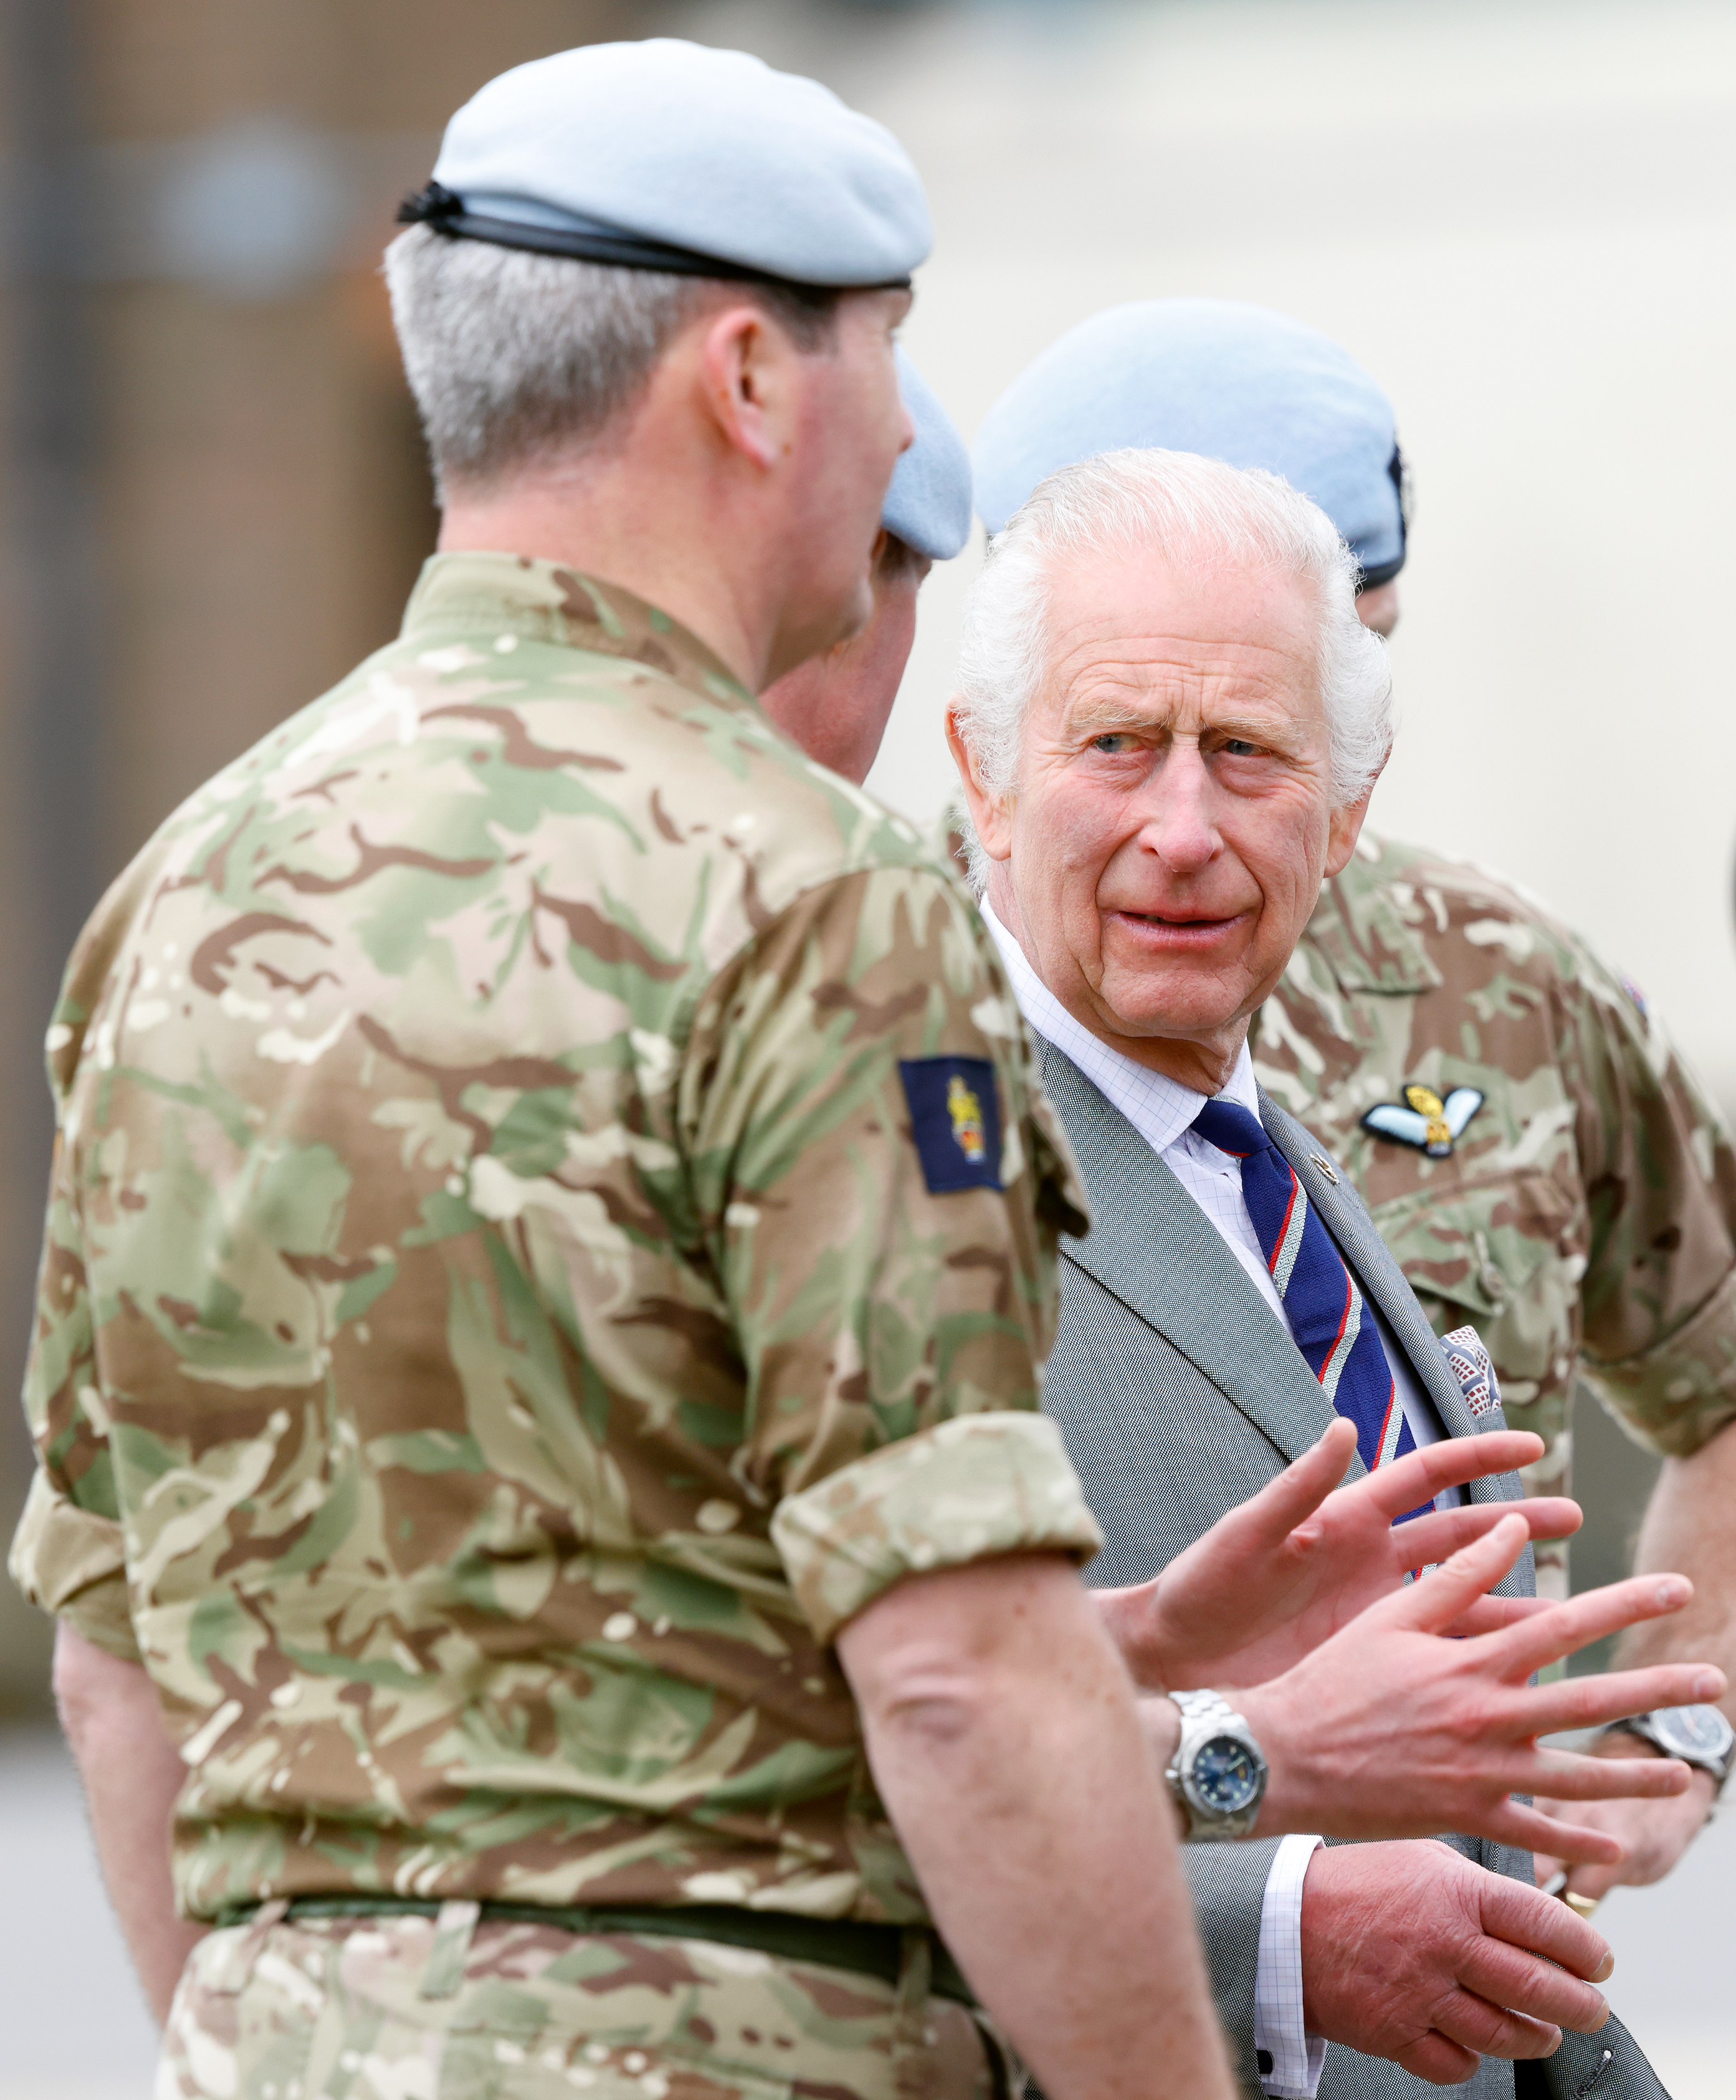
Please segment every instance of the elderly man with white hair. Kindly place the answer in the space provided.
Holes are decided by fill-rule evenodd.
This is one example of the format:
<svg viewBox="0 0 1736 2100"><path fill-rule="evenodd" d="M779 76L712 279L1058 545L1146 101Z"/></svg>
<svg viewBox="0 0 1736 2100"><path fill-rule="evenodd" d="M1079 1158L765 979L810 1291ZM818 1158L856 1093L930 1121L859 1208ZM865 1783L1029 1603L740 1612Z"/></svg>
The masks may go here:
<svg viewBox="0 0 1736 2100"><path fill-rule="evenodd" d="M1099 1588L1140 1584L1310 1445L1337 1414L1354 1422L1360 1464L1376 1472L1415 1447L1500 1426L1485 1357L1469 1329L1440 1343L1343 1175L1313 1138L1257 1088L1246 1048L1249 1020L1281 978L1324 881L1350 855L1391 737L1385 647L1357 618L1355 562L1321 510L1275 477L1172 452L1121 451L1051 474L998 536L971 603L949 731L963 783L972 866L989 923L1042 1053L1043 1079L1082 1165L1094 1225L1063 1244L1062 1317L1044 1388L1107 1542L1087 1576ZM1217 1996L1246 2089L1284 2095L1390 2095L1465 2081L1478 2095L1658 2093L1650 2067L1617 2023L1556 2043L1548 1935L1558 1908L1531 1886L1527 1853L1469 1838L1334 1846L1298 1838L1190 1851L1191 1879ZM1516 1494L1513 1480L1473 1482L1474 1502ZM1209 1803L1192 1834L1214 1836Z"/></svg>

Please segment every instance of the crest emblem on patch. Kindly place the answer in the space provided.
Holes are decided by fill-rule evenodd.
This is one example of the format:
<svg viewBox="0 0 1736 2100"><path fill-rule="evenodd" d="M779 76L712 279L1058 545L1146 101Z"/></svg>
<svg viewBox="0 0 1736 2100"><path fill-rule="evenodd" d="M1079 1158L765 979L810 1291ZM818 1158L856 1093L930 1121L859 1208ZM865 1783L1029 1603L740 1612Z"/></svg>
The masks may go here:
<svg viewBox="0 0 1736 2100"><path fill-rule="evenodd" d="M942 1056L901 1061L898 1070L910 1114L911 1132L928 1191L936 1194L972 1188L1000 1188L1001 1122L994 1068L989 1060L964 1057Z"/></svg>
<svg viewBox="0 0 1736 2100"><path fill-rule="evenodd" d="M1360 1118L1361 1126L1375 1134L1421 1150L1430 1158L1442 1158L1452 1156L1456 1141L1487 1098L1480 1090L1467 1087L1454 1088L1444 1098L1425 1084L1410 1083L1403 1088L1403 1103L1379 1103Z"/></svg>
<svg viewBox="0 0 1736 2100"><path fill-rule="evenodd" d="M954 1141L967 1158L974 1163L981 1161L986 1151L980 1099L956 1071L948 1079L947 1101Z"/></svg>

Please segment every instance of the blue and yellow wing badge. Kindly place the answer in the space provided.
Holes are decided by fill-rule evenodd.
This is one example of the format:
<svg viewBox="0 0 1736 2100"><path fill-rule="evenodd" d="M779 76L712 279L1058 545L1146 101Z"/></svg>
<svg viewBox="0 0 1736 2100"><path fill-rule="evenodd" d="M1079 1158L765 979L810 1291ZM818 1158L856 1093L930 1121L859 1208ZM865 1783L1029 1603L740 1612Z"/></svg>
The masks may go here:
<svg viewBox="0 0 1736 2100"><path fill-rule="evenodd" d="M1428 1157L1442 1158L1452 1156L1456 1141L1486 1100L1483 1092L1469 1087L1455 1088L1443 1098L1425 1085L1412 1083L1403 1088L1403 1103L1381 1103L1368 1110L1360 1119L1362 1127L1375 1134L1423 1151Z"/></svg>
<svg viewBox="0 0 1736 2100"><path fill-rule="evenodd" d="M998 1099L994 1065L986 1059L945 1056L900 1061L899 1070L910 1114L912 1135L929 1192L937 1193L976 1188L999 1189L1002 1140Z"/></svg>

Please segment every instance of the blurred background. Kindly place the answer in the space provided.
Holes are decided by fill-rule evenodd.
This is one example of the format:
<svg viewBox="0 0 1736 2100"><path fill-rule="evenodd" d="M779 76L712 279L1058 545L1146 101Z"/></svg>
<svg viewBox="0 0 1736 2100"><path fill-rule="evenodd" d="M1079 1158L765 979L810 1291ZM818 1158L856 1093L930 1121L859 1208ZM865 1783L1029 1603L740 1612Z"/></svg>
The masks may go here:
<svg viewBox="0 0 1736 2100"><path fill-rule="evenodd" d="M1483 860L1536 890L1642 985L1721 1099L1736 1104L1736 951L1730 925L1736 713L1724 644L1736 532L1729 499L1736 342L1736 8L1700 0L0 0L0 1357L8 1390L23 1354L51 1131L40 1045L64 955L95 899L165 813L209 773L390 637L436 520L376 267L398 196L425 180L445 117L487 77L517 61L592 38L668 33L740 47L819 77L898 132L928 180L938 240L905 339L968 437L1005 383L1065 327L1117 300L1188 292L1263 302L1316 324L1347 346L1393 395L1418 498L1395 657L1403 726L1374 812L1381 828ZM96 1889L73 1780L47 1721L46 1629L0 1580L0 2100L117 2100L149 2090L150 2037ZM1619 1892L1600 1914L1619 1956L1612 1995L1681 2100L1736 2093L1726 1905L1736 1842L1719 1825L1663 1890ZM927 585L914 659L872 788L919 819L937 811L951 783L939 726L974 549ZM1573 1562L1580 1586L1623 1573L1650 1464L1582 1405L1576 1476L1594 1520ZM0 1405L0 1531L8 1535L27 1480L27 1446L11 1400Z"/></svg>

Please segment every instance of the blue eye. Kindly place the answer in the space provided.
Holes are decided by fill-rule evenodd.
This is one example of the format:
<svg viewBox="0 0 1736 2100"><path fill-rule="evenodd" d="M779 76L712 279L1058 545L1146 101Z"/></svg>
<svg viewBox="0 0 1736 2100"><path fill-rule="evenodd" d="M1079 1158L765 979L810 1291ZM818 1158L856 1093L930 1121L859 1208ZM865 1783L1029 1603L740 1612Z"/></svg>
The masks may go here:
<svg viewBox="0 0 1736 2100"><path fill-rule="evenodd" d="M1226 740L1223 748L1226 755L1236 757L1252 757L1260 755L1260 747L1244 739L1231 739Z"/></svg>
<svg viewBox="0 0 1736 2100"><path fill-rule="evenodd" d="M1092 739L1091 747L1095 751L1108 755L1117 755L1131 743L1132 739L1125 733L1108 733Z"/></svg>

